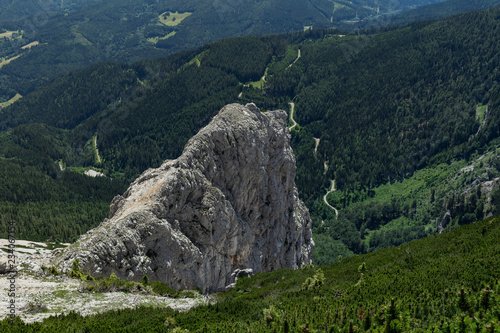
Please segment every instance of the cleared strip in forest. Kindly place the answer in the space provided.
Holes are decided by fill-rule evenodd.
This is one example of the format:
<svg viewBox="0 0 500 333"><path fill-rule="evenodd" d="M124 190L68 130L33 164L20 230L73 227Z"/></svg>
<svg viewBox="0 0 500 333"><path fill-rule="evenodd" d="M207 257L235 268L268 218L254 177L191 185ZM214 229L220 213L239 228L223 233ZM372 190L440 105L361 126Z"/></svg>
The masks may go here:
<svg viewBox="0 0 500 333"><path fill-rule="evenodd" d="M96 153L97 160L100 165L101 162L101 158L99 154L99 152L97 146L97 135L95 135L94 138L93 142L95 151Z"/></svg>
<svg viewBox="0 0 500 333"><path fill-rule="evenodd" d="M19 55L8 59L2 60L0 63L0 68L1 68L6 65L13 61L14 60L20 57L22 55Z"/></svg>

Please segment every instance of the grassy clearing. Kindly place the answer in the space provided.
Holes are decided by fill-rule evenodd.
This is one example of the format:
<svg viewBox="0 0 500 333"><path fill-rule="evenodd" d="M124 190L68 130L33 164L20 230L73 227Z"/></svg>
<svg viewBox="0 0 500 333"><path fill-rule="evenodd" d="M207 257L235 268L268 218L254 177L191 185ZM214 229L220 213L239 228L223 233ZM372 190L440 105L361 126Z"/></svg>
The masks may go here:
<svg viewBox="0 0 500 333"><path fill-rule="evenodd" d="M1 68L6 65L13 61L14 60L20 57L22 55L20 55L10 58L6 59L2 58L2 61L0 63L0 68Z"/></svg>
<svg viewBox="0 0 500 333"><path fill-rule="evenodd" d="M487 107L487 105L485 105L479 104L476 108L476 118L480 124L481 123L482 123L484 119L485 114Z"/></svg>
<svg viewBox="0 0 500 333"><path fill-rule="evenodd" d="M264 81L262 80L258 80L260 81L250 82L250 84L253 88L262 89L264 85Z"/></svg>
<svg viewBox="0 0 500 333"><path fill-rule="evenodd" d="M189 12L180 13L176 11L175 13L171 12L166 12L159 15L159 21L163 24L170 27L179 25L185 18L189 17L193 13Z"/></svg>
<svg viewBox="0 0 500 333"><path fill-rule="evenodd" d="M0 106L5 107L11 105L17 101L22 98L22 94L21 96L18 92L15 96L8 101L6 102L0 103ZM1 68L1 64L0 66Z"/></svg>
<svg viewBox="0 0 500 333"><path fill-rule="evenodd" d="M16 31L5 31L7 32L0 33L0 38L5 38L12 39L13 34L18 33L20 32Z"/></svg>
<svg viewBox="0 0 500 333"><path fill-rule="evenodd" d="M348 7L344 5L337 2L332 2L334 3L334 7L333 12L334 13L339 10L344 8L348 8Z"/></svg>
<svg viewBox="0 0 500 333"><path fill-rule="evenodd" d="M160 40L165 40L174 36L177 33L174 31L170 33L169 34L162 37L158 37L150 38L147 39L148 42L155 44Z"/></svg>
<svg viewBox="0 0 500 333"><path fill-rule="evenodd" d="M268 69L267 75L271 76L279 73L285 70L290 67L291 64L297 59L298 51L298 47L296 46L288 46L287 51L285 55L281 60L275 59L273 57L273 61L269 64Z"/></svg>
<svg viewBox="0 0 500 333"><path fill-rule="evenodd" d="M250 85L254 88L259 89L263 89L263 88L265 84L265 78L267 77L268 73L268 69L267 67L263 76L259 81L251 82L248 84Z"/></svg>
<svg viewBox="0 0 500 333"><path fill-rule="evenodd" d="M184 65L183 65L182 69L183 69L191 65L196 64L197 67L200 67L201 65L201 61L203 57L208 51L209 50L207 50L197 55L187 63Z"/></svg>
<svg viewBox="0 0 500 333"><path fill-rule="evenodd" d="M73 42L76 44L80 44L84 46L91 46L92 44L93 43L86 38L80 33L76 31L72 31L75 38L74 38Z"/></svg>
<svg viewBox="0 0 500 333"><path fill-rule="evenodd" d="M428 200L430 196L432 188L437 187L442 188L443 192L454 189L460 181L457 181L457 175L464 176L459 171L467 165L466 161L462 160L451 164L452 165L443 164L430 168L426 168L418 171L411 177L399 182L388 183L372 189L372 193L369 198L365 198L362 203L367 204L372 202L383 203L389 203L395 198L401 199L408 203L413 200L422 201ZM340 205L343 198L342 192L332 192L328 197L328 201L334 204ZM349 206L360 204L362 202L354 202Z"/></svg>
<svg viewBox="0 0 500 333"><path fill-rule="evenodd" d="M32 42L20 48L23 49L31 49L31 47L39 45L39 42L37 41L33 41L35 42Z"/></svg>
<svg viewBox="0 0 500 333"><path fill-rule="evenodd" d="M104 173L105 170L101 168L93 167L67 167L67 169L71 172L77 173L83 175L85 175L85 171L86 172L90 170L95 170L93 171Z"/></svg>

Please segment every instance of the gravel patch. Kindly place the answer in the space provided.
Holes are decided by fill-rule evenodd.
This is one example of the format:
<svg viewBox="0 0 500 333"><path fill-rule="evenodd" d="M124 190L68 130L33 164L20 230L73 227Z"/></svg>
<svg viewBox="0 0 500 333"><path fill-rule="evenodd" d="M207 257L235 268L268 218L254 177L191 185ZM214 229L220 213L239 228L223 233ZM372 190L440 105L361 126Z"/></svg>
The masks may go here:
<svg viewBox="0 0 500 333"><path fill-rule="evenodd" d="M82 282L64 275L60 276L47 275L41 270L42 265L49 266L52 255L52 251L48 245L43 243L16 240L16 265L18 272L15 282L16 288L15 293L16 315L26 323L41 321L48 317L73 311L85 316L117 309L134 308L142 305L154 307L168 307L182 311L186 311L195 306L209 302L211 297L198 295L194 298L177 299L172 298L142 294L118 292L100 293L80 293ZM8 279L9 274L0 274L0 321L8 316L7 307L10 300L8 293L10 283ZM7 257L8 240L0 239L0 258Z"/></svg>

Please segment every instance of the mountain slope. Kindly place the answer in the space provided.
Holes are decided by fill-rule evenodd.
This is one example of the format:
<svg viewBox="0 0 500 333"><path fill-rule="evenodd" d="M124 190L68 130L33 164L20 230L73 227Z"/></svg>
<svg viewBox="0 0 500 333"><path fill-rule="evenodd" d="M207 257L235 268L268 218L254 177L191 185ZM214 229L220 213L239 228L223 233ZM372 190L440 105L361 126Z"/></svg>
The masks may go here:
<svg viewBox="0 0 500 333"><path fill-rule="evenodd" d="M457 0L448 0L439 3L421 7L398 15L391 20L393 24L414 22L424 20L438 19L443 17L474 10L484 10L490 8L500 6L500 1L496 0L477 0L473 1Z"/></svg>
<svg viewBox="0 0 500 333"><path fill-rule="evenodd" d="M407 9L422 2L408 1L394 9L395 5L390 1L359 0L355 1L303 0L291 0L239 1L233 2L221 1L182 1L178 0L151 2L144 0L138 1L109 0L89 3L81 9L67 13L47 11L26 20L0 22L0 28L8 32L22 32L13 39L0 42L0 54L6 60L13 60L0 69L0 102L5 102L18 93L23 96L56 74L83 67L105 60L128 62L171 54L176 51L194 48L206 43L232 36L300 31L306 26L329 27L346 18L376 16L378 11L390 13ZM16 1L7 7L24 8ZM37 47L25 47L37 43ZM9 20L16 19L14 14Z"/></svg>
<svg viewBox="0 0 500 333"><path fill-rule="evenodd" d="M442 235L409 243L405 245L347 259L329 266L313 267L294 271L282 270L239 279L233 291L214 295L216 302L206 305L201 305L186 312L180 312L167 308L142 307L138 309L113 311L93 316L83 317L75 313L47 319L43 322L27 325L16 319L13 324L8 318L0 322L0 329L5 332L57 332L71 330L90 330L94 332L150 331L163 330L198 332L236 331L265 332L346 332L350 331L391 332L463 332L474 331L487 332L500 330L500 263L498 259L500 252L500 219L496 218L471 224Z"/></svg>
<svg viewBox="0 0 500 333"><path fill-rule="evenodd" d="M130 181L147 168L159 166L164 159L178 157L188 139L209 121L224 104L254 102L263 109L289 108L288 102L295 102L294 119L300 124L292 130L292 145L297 158L297 185L301 196L311 210L318 252L317 262L330 262L338 257L400 243L437 232L441 221L448 211L452 219L441 226L448 229L498 212L496 179L500 176L498 159L500 110L498 23L499 9L469 13L439 21L420 23L379 33L339 36L337 31L317 29L300 33L263 37L243 37L224 40L166 58L144 61L130 65L111 65L105 62L60 78L62 85L55 81L1 111L8 150L2 163L28 163L49 174L54 181L61 175L56 163L61 160L71 167L97 168L115 179ZM87 75L116 78L109 81L109 96L92 93L102 88ZM339 217L322 201L334 178L337 190L328 196L329 203L339 210ZM73 101L85 100L89 95L96 95L90 112ZM22 139L37 134L36 138L51 137L37 142ZM46 123L27 126L9 127L39 121ZM55 104L50 96L66 96ZM401 190L399 186L409 181L408 190ZM51 126L59 126L53 132L66 135L51 135ZM23 180L19 178L4 181L14 184ZM384 196L388 186L394 197ZM45 157L25 159L24 155ZM97 148L102 161L95 159ZM49 164L57 170L49 172Z"/></svg>
<svg viewBox="0 0 500 333"><path fill-rule="evenodd" d="M39 18L53 15L58 12L70 12L75 11L94 3L101 1L102 0L65 0L67 1L60 0L47 2L39 1L15 0L0 0L0 7L2 10L0 13L0 21L8 21L24 19L31 17L35 17Z"/></svg>

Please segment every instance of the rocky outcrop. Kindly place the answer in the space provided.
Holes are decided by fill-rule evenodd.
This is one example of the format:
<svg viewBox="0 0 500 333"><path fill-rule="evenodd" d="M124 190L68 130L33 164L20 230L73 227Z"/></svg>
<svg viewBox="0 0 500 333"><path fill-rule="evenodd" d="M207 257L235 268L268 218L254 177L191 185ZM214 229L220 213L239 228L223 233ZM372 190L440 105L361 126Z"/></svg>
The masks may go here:
<svg viewBox="0 0 500 333"><path fill-rule="evenodd" d="M132 183L124 195L115 197L111 204L109 217L58 256L55 263L64 270L70 269L73 259L78 258L83 270L97 276L108 276L113 273L122 278L140 280L146 274L150 280L162 281L174 288L200 288L205 292L221 290L234 281L231 275L237 269L252 269L255 273L283 268L296 268L309 263L313 245L310 216L307 209L298 197L294 181L296 167L293 153L289 143L289 134L285 124L287 116L285 111L260 112L255 105L232 104L223 108L212 121L188 142L181 156L177 159L164 162L160 168L148 170Z"/></svg>
<svg viewBox="0 0 500 333"><path fill-rule="evenodd" d="M0 257L0 274L6 274L11 272L11 266L8 261L8 257L6 256L4 257Z"/></svg>
<svg viewBox="0 0 500 333"><path fill-rule="evenodd" d="M446 227L450 222L452 217L450 211L447 211L443 217L441 221L438 226L437 230L438 234L440 234L444 231Z"/></svg>

